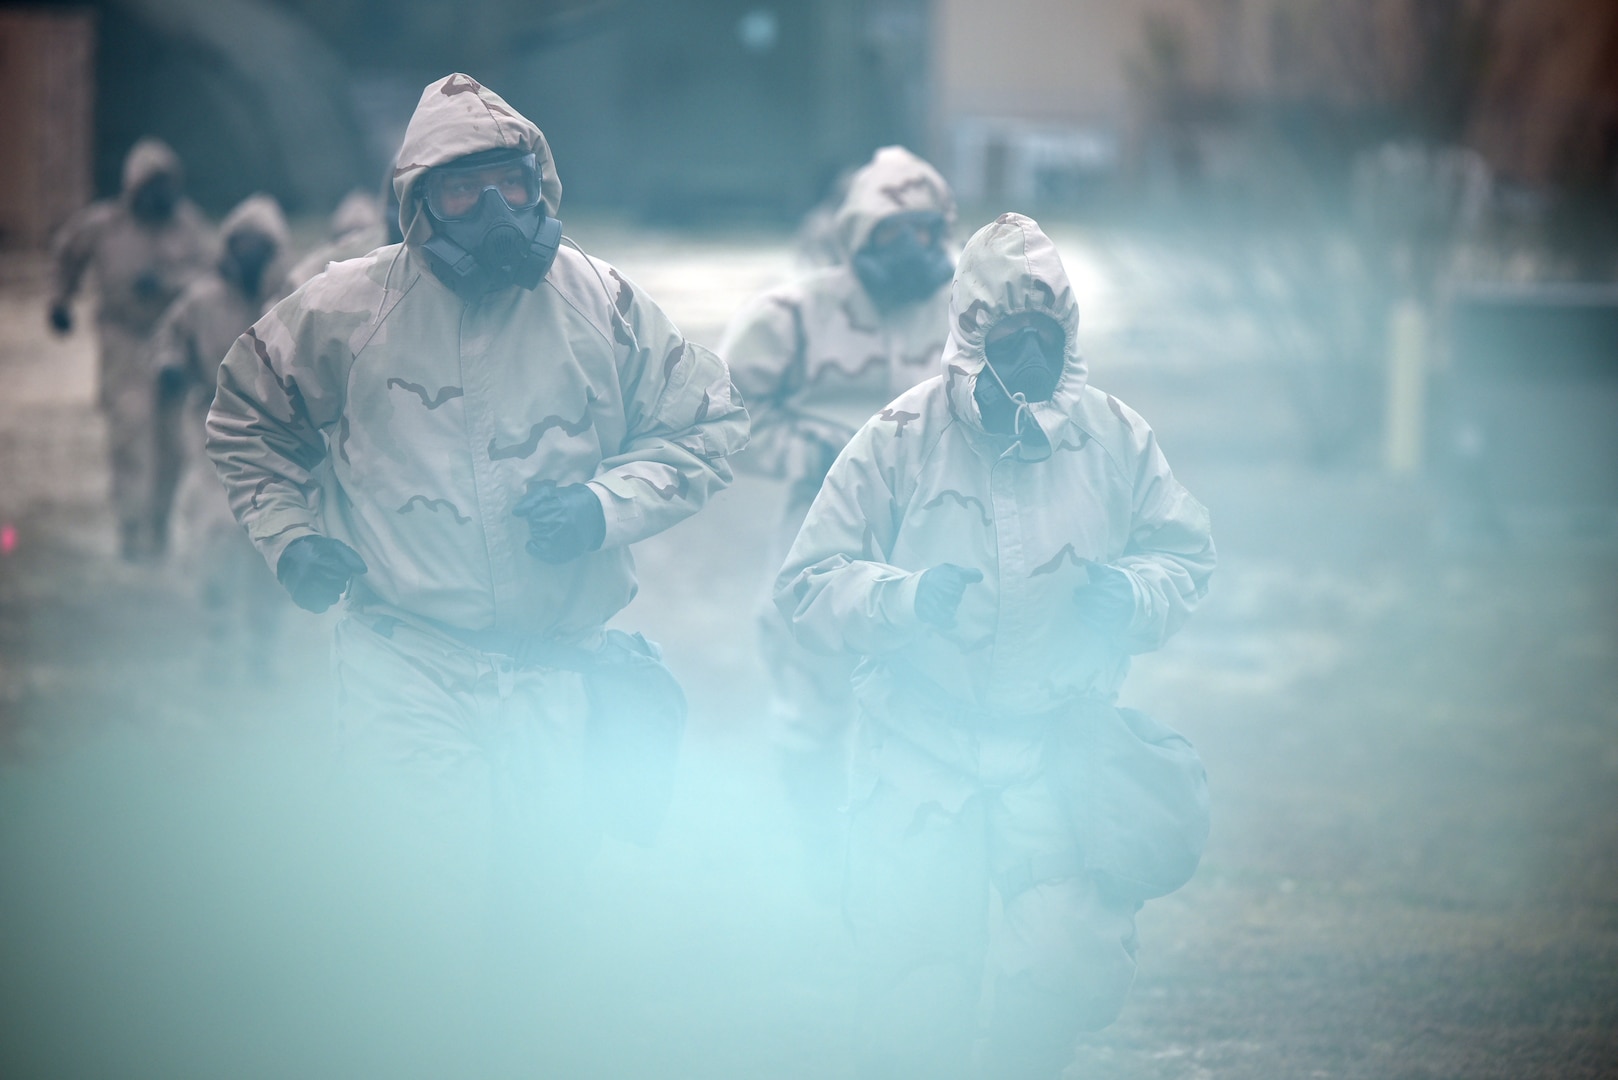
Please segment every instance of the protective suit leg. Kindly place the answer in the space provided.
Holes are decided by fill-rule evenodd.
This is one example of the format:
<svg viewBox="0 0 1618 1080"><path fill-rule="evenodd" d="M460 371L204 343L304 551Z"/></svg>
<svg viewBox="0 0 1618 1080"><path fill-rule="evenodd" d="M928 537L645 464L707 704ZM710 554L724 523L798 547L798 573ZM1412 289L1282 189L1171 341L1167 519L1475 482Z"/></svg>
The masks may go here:
<svg viewBox="0 0 1618 1080"><path fill-rule="evenodd" d="M851 813L845 913L859 951L858 1053L862 1077L941 1078L970 1076L988 923L989 884L985 860L985 826L982 805L976 799L953 808L881 783Z"/></svg>
<svg viewBox="0 0 1618 1080"><path fill-rule="evenodd" d="M1070 1059L1077 1034L1109 1026L1121 1009L1133 979L1135 967L1135 905L1118 903L1103 896L1083 872L1082 861L1064 807L1042 764L999 786L998 795L989 805L989 848L1003 912L990 952L995 994L984 1060L984 1075L1011 1080L1056 1080Z"/></svg>
<svg viewBox="0 0 1618 1080"><path fill-rule="evenodd" d="M109 468L111 480L111 501L118 525L120 552L126 559L144 557L152 552L152 476L154 391L148 381L134 379L103 388L103 408L107 423Z"/></svg>

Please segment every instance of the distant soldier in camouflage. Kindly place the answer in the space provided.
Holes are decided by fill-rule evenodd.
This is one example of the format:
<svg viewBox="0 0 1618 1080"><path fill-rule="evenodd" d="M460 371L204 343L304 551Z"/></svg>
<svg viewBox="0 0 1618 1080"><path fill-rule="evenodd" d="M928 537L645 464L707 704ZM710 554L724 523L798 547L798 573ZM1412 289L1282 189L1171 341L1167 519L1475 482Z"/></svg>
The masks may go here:
<svg viewBox="0 0 1618 1080"><path fill-rule="evenodd" d="M296 261L286 273L274 296L277 301L296 290L332 263L360 257L382 246L399 243L402 239L398 223L398 203L390 198L384 203L364 190L355 190L346 195L331 216L329 239ZM389 185L391 190L391 168Z"/></svg>
<svg viewBox="0 0 1618 1080"><path fill-rule="evenodd" d="M159 436L178 408L174 402L156 402L145 351L159 319L191 280L206 272L215 255L211 231L201 212L183 195L183 175L179 159L163 141L147 138L135 143L124 163L122 192L118 199L98 201L68 220L55 239L55 285L49 305L49 323L57 334L67 334L73 326L72 302L88 270L93 275L98 299L96 317L99 346L97 405L107 418L112 503L118 520L120 551L128 559L159 551L166 540L167 503L154 498L154 492L171 491L178 464L176 442Z"/></svg>
<svg viewBox="0 0 1618 1080"><path fill-rule="evenodd" d="M902 147L885 147L850 178L833 226L842 260L763 293L736 316L719 347L753 415L753 442L741 466L789 481L772 566L784 556L833 460L857 428L899 393L935 373L944 341L953 261L945 245L956 214L952 192L934 168ZM771 724L780 742L789 793L808 815L805 824L828 840L832 808L840 801L842 749L852 712L849 658L817 656L796 645L772 606L760 620L761 646L774 685Z"/></svg>
<svg viewBox="0 0 1618 1080"><path fill-rule="evenodd" d="M319 612L348 594L335 628L334 663L340 730L353 753L419 774L462 807L534 828L522 850L559 862L588 842L582 762L590 711L578 658L604 643L604 623L631 601L637 588L629 546L686 519L731 479L727 458L746 443L747 419L718 356L685 339L651 299L613 267L560 243L560 184L546 139L534 124L468 76L457 73L427 86L405 134L394 179L405 242L329 266L244 333L223 360L206 443L241 523L297 604Z"/></svg>
<svg viewBox="0 0 1618 1080"><path fill-rule="evenodd" d="M207 672L215 677L226 672L234 659L245 660L249 670L262 677L271 671L274 632L286 603L284 596L231 513L223 486L204 451L205 421L214 396L219 363L237 339L263 312L265 301L283 275L289 240L287 224L277 201L266 195L253 195L236 207L221 224L221 254L215 271L192 282L165 315L154 336L151 362L166 399L181 401L184 459L175 507L177 551L185 570L198 579L209 618Z"/></svg>

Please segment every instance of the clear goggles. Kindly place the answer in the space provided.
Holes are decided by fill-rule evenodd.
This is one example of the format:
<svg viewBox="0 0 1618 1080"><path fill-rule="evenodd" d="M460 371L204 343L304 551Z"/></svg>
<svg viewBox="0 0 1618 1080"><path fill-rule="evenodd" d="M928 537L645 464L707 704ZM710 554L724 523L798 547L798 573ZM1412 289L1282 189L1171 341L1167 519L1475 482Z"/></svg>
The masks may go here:
<svg viewBox="0 0 1618 1080"><path fill-rule="evenodd" d="M468 217L475 212L484 192L492 187L512 210L527 209L539 204L541 193L535 155L531 153L498 161L481 163L471 162L436 167L429 172L425 180L425 197L429 209L438 220L452 221Z"/></svg>

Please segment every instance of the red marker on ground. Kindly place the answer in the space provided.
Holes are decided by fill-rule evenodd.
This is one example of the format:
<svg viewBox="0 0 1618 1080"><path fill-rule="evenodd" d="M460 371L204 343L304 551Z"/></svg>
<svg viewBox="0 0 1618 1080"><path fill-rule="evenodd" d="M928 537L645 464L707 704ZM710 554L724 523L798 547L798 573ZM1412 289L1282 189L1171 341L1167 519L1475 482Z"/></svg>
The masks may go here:
<svg viewBox="0 0 1618 1080"><path fill-rule="evenodd" d="M18 539L18 533L16 527L9 523L0 526L0 556L9 556L16 550Z"/></svg>

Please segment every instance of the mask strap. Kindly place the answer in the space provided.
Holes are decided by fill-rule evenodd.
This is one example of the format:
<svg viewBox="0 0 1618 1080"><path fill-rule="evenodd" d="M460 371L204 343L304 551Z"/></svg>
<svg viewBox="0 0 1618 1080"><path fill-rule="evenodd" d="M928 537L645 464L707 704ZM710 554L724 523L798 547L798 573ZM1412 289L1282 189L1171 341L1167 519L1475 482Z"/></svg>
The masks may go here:
<svg viewBox="0 0 1618 1080"><path fill-rule="evenodd" d="M1020 391L1015 393L1011 392L992 365L985 359L984 369L989 371L1008 399L1016 405L1016 411L1014 415L1014 438L1021 439L1023 430L1023 418L1026 412L1032 421L1031 405Z"/></svg>

